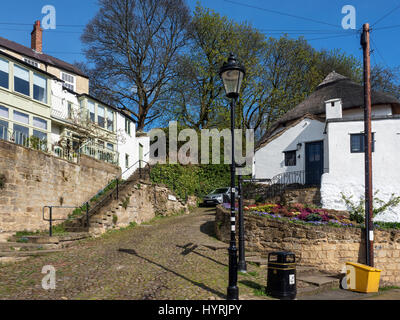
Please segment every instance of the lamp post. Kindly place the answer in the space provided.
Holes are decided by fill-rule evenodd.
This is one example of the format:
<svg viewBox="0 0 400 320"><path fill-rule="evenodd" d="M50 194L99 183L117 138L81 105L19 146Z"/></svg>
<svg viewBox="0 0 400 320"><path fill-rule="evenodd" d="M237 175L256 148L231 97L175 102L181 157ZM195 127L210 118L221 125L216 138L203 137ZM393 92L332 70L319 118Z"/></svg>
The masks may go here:
<svg viewBox="0 0 400 320"><path fill-rule="evenodd" d="M235 192L235 164L234 145L235 109L236 101L239 95L241 84L245 74L245 69L241 66L232 53L231 53L228 59L220 69L220 76L223 82L226 94L227 97L231 99L231 140L232 144L231 171L231 235L230 246L228 250L229 254L229 284L227 290L227 300L238 300L239 296L239 291L237 285L237 281L238 263L237 259L236 236Z"/></svg>

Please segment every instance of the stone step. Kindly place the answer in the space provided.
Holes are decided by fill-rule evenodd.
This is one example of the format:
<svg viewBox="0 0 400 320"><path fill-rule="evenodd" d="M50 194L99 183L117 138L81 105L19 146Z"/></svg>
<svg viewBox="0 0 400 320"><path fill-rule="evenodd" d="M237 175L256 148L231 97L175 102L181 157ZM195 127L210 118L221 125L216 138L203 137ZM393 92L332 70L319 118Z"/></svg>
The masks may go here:
<svg viewBox="0 0 400 320"><path fill-rule="evenodd" d="M32 256L43 255L51 253L60 252L64 250L62 249L53 249L49 250L43 250L23 251L0 251L0 257L21 257Z"/></svg>
<svg viewBox="0 0 400 320"><path fill-rule="evenodd" d="M89 233L85 232L73 232L65 234L51 237L47 235L34 236L30 236L14 237L14 240L18 240L22 239L26 241L27 243L40 244L57 244L61 242L75 241L78 240L84 239L90 237Z"/></svg>
<svg viewBox="0 0 400 320"><path fill-rule="evenodd" d="M57 244L40 244L28 243L12 242L8 242L6 243L0 243L0 251L3 252L27 251L31 251L47 249L49 250L53 249L57 249L59 248Z"/></svg>
<svg viewBox="0 0 400 320"><path fill-rule="evenodd" d="M297 276L304 275L310 275L318 273L318 269L314 268L316 267L306 266L296 266L296 272Z"/></svg>
<svg viewBox="0 0 400 320"><path fill-rule="evenodd" d="M322 273L312 273L314 274L304 275L299 275L297 276L297 280L306 283L319 289L327 289L338 288L339 286L339 280L336 276L332 276L326 275Z"/></svg>
<svg viewBox="0 0 400 320"><path fill-rule="evenodd" d="M258 256L252 256L250 257L246 257L246 262L255 264L256 265L260 267L266 267L268 264L268 260L260 257Z"/></svg>

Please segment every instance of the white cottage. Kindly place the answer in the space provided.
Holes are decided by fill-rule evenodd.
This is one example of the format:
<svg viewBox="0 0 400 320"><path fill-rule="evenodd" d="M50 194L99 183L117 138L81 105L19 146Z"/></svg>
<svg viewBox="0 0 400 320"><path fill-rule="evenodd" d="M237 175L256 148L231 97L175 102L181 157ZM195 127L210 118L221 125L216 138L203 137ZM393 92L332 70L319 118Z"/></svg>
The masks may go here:
<svg viewBox="0 0 400 320"><path fill-rule="evenodd" d="M285 180L294 183L320 186L321 194L321 203L324 208L342 210L346 209L341 193L348 197L353 196L353 200L357 201L364 196L364 127L363 88L364 87L333 71L326 78L308 98L278 120L264 136L256 147L253 170L253 177L257 179L269 179L273 182L281 182ZM393 194L400 195L400 125L400 102L388 94L372 91L372 116L373 150L372 160L373 172L373 189L378 192L377 197L387 202ZM388 210L378 218L383 221L400 221L400 207Z"/></svg>

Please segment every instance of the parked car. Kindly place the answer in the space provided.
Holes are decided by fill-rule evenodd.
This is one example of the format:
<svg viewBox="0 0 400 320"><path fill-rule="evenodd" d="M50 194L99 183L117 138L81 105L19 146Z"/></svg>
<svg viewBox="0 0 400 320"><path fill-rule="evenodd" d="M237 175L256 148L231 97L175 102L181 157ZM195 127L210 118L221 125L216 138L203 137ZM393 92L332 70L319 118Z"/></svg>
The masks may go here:
<svg viewBox="0 0 400 320"><path fill-rule="evenodd" d="M216 205L228 202L230 202L231 190L230 186L225 188L220 188L216 189L209 194L204 197L203 200L203 204L206 205Z"/></svg>

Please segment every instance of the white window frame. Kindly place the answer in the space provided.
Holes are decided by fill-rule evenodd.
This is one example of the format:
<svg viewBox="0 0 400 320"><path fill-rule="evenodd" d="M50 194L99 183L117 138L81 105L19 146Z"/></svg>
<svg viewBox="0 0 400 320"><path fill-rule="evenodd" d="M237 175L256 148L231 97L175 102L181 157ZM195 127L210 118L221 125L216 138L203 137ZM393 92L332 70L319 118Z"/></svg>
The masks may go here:
<svg viewBox="0 0 400 320"><path fill-rule="evenodd" d="M33 66L37 68L40 68L40 63L32 59L30 59L25 57L23 58L24 62L26 62L28 64Z"/></svg>
<svg viewBox="0 0 400 320"><path fill-rule="evenodd" d="M72 74L64 72L61 72L61 78L64 82L63 86L73 91L76 91L76 76ZM70 77L72 77L73 81L74 82L67 81L64 79L63 78L64 75Z"/></svg>

